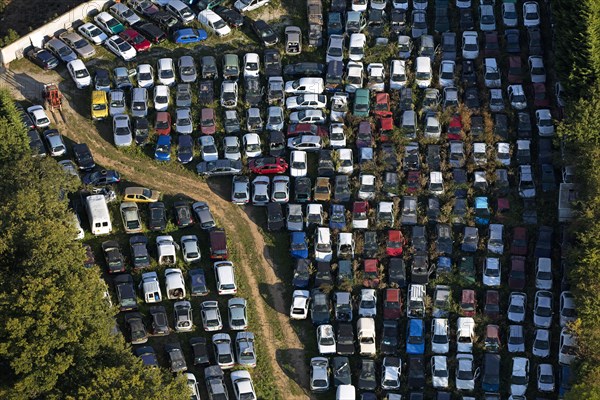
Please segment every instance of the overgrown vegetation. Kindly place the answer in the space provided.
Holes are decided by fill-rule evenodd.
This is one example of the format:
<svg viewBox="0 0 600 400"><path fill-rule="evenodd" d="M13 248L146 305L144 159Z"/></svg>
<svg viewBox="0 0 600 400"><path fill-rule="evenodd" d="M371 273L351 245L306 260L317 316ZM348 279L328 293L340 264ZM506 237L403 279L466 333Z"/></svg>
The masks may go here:
<svg viewBox="0 0 600 400"><path fill-rule="evenodd" d="M144 368L140 360L132 354L121 335L110 333L115 323L113 310L108 305L104 297L106 288L97 269L84 269L85 253L80 243L73 240L75 231L67 205L67 197L60 194L75 189L78 183L66 175L54 160L31 157L25 130L8 91L0 93L0 134L3 138L0 150L0 335L0 373L3 377L0 389L0 397L4 399L29 399L36 398L59 399L125 398L147 398L188 399L185 378L174 379L166 370Z"/></svg>
<svg viewBox="0 0 600 400"><path fill-rule="evenodd" d="M558 129L567 150L567 162L576 166L579 189L579 216L570 227L576 239L571 249L567 254L567 265L571 266L570 280L577 300L579 319L572 327L579 336L580 355L574 387L567 395L566 399L600 399L600 348L598 344L600 340L600 276L597 271L600 258L600 175L600 124L597 113L600 108L600 13L600 3L592 0L578 1L559 0L552 3L555 22L556 53L560 55L556 60L557 74L567 90L568 99L565 117Z"/></svg>

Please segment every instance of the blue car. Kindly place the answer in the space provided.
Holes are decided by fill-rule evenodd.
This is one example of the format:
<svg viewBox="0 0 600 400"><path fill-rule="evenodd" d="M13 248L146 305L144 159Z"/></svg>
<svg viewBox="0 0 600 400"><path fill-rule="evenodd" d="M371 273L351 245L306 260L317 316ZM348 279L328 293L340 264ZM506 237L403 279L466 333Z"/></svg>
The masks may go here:
<svg viewBox="0 0 600 400"><path fill-rule="evenodd" d="M295 258L305 259L308 258L308 247L306 239L306 232L291 232L291 244L290 248L291 256Z"/></svg>
<svg viewBox="0 0 600 400"><path fill-rule="evenodd" d="M100 170L85 175L82 180L85 185L102 186L118 183L120 182L120 176L118 172L114 170Z"/></svg>
<svg viewBox="0 0 600 400"><path fill-rule="evenodd" d="M332 204L330 211L330 229L335 229L344 230L346 227L346 210L344 205L340 204Z"/></svg>
<svg viewBox="0 0 600 400"><path fill-rule="evenodd" d="M193 138L189 135L179 135L178 141L177 156L177 160L183 164L187 164L193 160Z"/></svg>
<svg viewBox="0 0 600 400"><path fill-rule="evenodd" d="M559 365L559 393L560 399L571 389L572 385L572 372L570 366L566 365Z"/></svg>
<svg viewBox="0 0 600 400"><path fill-rule="evenodd" d="M171 157L170 153L171 151L171 135L158 135L157 143L155 150L155 160L160 161L170 161Z"/></svg>
<svg viewBox="0 0 600 400"><path fill-rule="evenodd" d="M304 289L308 288L310 280L310 272L309 268L311 263L309 259L296 259L296 263L294 271L293 282L293 286L300 289Z"/></svg>
<svg viewBox="0 0 600 400"><path fill-rule="evenodd" d="M475 197L475 211L474 209L475 216L475 221L476 225L488 225L490 221L490 211L488 205L488 197Z"/></svg>
<svg viewBox="0 0 600 400"><path fill-rule="evenodd" d="M188 28L184 28L173 32L172 37L173 42L180 44L186 44L197 43L207 39L207 32L201 29Z"/></svg>
<svg viewBox="0 0 600 400"><path fill-rule="evenodd" d="M407 335L406 350L407 354L424 354L425 348L425 337L424 324L422 319L409 319L409 323L407 328Z"/></svg>

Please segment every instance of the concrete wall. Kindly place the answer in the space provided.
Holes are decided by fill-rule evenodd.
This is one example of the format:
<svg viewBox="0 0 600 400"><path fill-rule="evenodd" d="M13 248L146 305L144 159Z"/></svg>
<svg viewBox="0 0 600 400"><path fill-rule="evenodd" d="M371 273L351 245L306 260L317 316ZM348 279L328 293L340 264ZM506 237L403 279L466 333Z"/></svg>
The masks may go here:
<svg viewBox="0 0 600 400"><path fill-rule="evenodd" d="M23 57L25 49L32 45L41 47L47 38L54 36L58 32L70 29L74 21L83 20L89 16L94 15L105 6L105 4L111 0L92 0L80 5L43 26L33 31L11 44L0 49L0 63L5 66L14 60Z"/></svg>

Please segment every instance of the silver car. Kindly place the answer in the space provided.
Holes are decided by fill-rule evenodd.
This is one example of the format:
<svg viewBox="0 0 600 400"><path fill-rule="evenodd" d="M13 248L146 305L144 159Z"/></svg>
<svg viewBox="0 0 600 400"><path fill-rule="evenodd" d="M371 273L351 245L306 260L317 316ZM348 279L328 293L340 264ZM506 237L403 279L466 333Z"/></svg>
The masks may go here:
<svg viewBox="0 0 600 400"><path fill-rule="evenodd" d="M176 88L176 107L191 107L192 101L191 87L189 83L179 83Z"/></svg>
<svg viewBox="0 0 600 400"><path fill-rule="evenodd" d="M235 297L228 300L228 320L229 326L231 330L243 330L247 329L248 325L246 310L246 300L242 298Z"/></svg>
<svg viewBox="0 0 600 400"><path fill-rule="evenodd" d="M75 51L80 57L84 58L88 58L94 56L96 52L94 47L88 42L80 35L74 32L65 32L60 35L59 38Z"/></svg>
<svg viewBox="0 0 600 400"><path fill-rule="evenodd" d="M175 115L175 122L176 132L180 134L186 134L191 135L193 132L193 125L191 112L190 108L184 107L186 108L177 108Z"/></svg>
<svg viewBox="0 0 600 400"><path fill-rule="evenodd" d="M110 91L109 112L110 116L114 116L120 114L126 114L126 108L125 95L123 90L119 89L115 89Z"/></svg>
<svg viewBox="0 0 600 400"><path fill-rule="evenodd" d="M63 62L67 63L74 60L78 58L76 53L64 42L57 38L53 38L46 42L44 47L52 53Z"/></svg>
<svg viewBox="0 0 600 400"><path fill-rule="evenodd" d="M186 83L192 83L196 81L197 77L197 72L196 67L194 61L192 57L187 55L185 56L181 56L178 60L178 69L181 82Z"/></svg>
<svg viewBox="0 0 600 400"><path fill-rule="evenodd" d="M256 354L254 348L254 334L251 332L239 332L236 336L235 345L236 355L238 364L245 367L256 367Z"/></svg>
<svg viewBox="0 0 600 400"><path fill-rule="evenodd" d="M231 200L234 204L243 205L248 203L250 199L250 187L249 178L246 176L235 176L232 181L232 189Z"/></svg>
<svg viewBox="0 0 600 400"><path fill-rule="evenodd" d="M132 91L131 112L133 117L146 117L148 112L148 94L146 88L133 88Z"/></svg>

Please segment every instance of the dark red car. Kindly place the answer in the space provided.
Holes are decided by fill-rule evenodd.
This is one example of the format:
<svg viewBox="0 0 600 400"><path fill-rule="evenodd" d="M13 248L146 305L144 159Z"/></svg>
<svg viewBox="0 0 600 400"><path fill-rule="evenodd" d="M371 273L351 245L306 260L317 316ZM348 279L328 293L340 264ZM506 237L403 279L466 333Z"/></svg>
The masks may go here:
<svg viewBox="0 0 600 400"><path fill-rule="evenodd" d="M487 290L486 293L484 309L484 314L489 318L493 320L497 320L500 315L500 296L498 290Z"/></svg>
<svg viewBox="0 0 600 400"><path fill-rule="evenodd" d="M514 55L508 57L508 82L511 84L519 84L523 82L523 71L521 57Z"/></svg>
<svg viewBox="0 0 600 400"><path fill-rule="evenodd" d="M514 255L526 256L528 252L528 242L527 231L525 227L515 227L513 230L511 246L511 254Z"/></svg>
<svg viewBox="0 0 600 400"><path fill-rule="evenodd" d="M356 138L356 146L359 148L369 147L373 147L374 141L371 124L369 121L361 121L359 124L358 130Z"/></svg>
<svg viewBox="0 0 600 400"><path fill-rule="evenodd" d="M152 46L151 42L138 32L136 30L129 28L119 34L119 36L133 46L137 52L141 52L148 51Z"/></svg>
<svg viewBox="0 0 600 400"><path fill-rule="evenodd" d="M451 117L448 128L447 136L449 140L461 140L461 133L463 129L462 120L460 114L456 114Z"/></svg>
<svg viewBox="0 0 600 400"><path fill-rule="evenodd" d="M248 166L252 173L261 175L274 174L281 174L286 172L288 168L288 164L284 158L278 157L262 157L260 158L255 158L250 160Z"/></svg>
<svg viewBox="0 0 600 400"><path fill-rule="evenodd" d="M366 287L375 288L379 286L380 280L378 267L378 263L377 259L366 259L363 264L364 266L364 276L363 285Z"/></svg>
<svg viewBox="0 0 600 400"><path fill-rule="evenodd" d="M460 306L461 311L461 315L467 317L471 317L475 316L476 312L477 301L476 300L475 291L470 289L464 289L462 290Z"/></svg>
<svg viewBox="0 0 600 400"><path fill-rule="evenodd" d="M498 36L498 32L492 31L494 32L486 32L484 36L484 53L486 57L499 57L501 53L500 54L500 49Z"/></svg>
<svg viewBox="0 0 600 400"><path fill-rule="evenodd" d="M202 108L201 112L201 116L200 129L202 134L207 135L211 135L215 134L216 130L215 114L214 109L210 108Z"/></svg>
<svg viewBox="0 0 600 400"><path fill-rule="evenodd" d="M375 104L373 110L374 115L381 117L387 117L392 115L390 108L390 98L389 94L385 93L377 93L376 98Z"/></svg>
<svg viewBox="0 0 600 400"><path fill-rule="evenodd" d="M419 170L415 170L417 171L409 171L407 175L406 193L413 194L415 193L419 190L421 189L421 174Z"/></svg>
<svg viewBox="0 0 600 400"><path fill-rule="evenodd" d="M157 135L170 135L171 131L171 118L170 113L165 111L161 111L156 113L155 128Z"/></svg>
<svg viewBox="0 0 600 400"><path fill-rule="evenodd" d="M382 117L378 119L379 131L379 140L382 142L387 142L392 140L394 127L393 119L390 115L389 117Z"/></svg>
<svg viewBox="0 0 600 400"><path fill-rule="evenodd" d="M324 126L320 125L313 124L307 123L302 123L298 124L292 124L288 126L287 135L289 137L297 136L306 134L309 135L315 135L323 137L328 135L328 130Z"/></svg>
<svg viewBox="0 0 600 400"><path fill-rule="evenodd" d="M383 317L385 320L390 319L396 320L402 317L402 299L401 290L397 288L387 288L384 294L383 313Z"/></svg>
<svg viewBox="0 0 600 400"><path fill-rule="evenodd" d="M386 254L391 257L398 257L402 255L403 251L403 246L405 245L406 241L401 231L399 230L388 230L388 238L386 250Z"/></svg>
<svg viewBox="0 0 600 400"><path fill-rule="evenodd" d="M499 222L503 222L507 217L508 212L509 214L510 208L510 203L508 198L499 198L497 199L496 208L496 218Z"/></svg>
<svg viewBox="0 0 600 400"><path fill-rule="evenodd" d="M508 279L508 285L511 290L523 290L525 286L526 273L525 272L525 266L526 258L523 256L512 256L511 258L510 269Z"/></svg>
<svg viewBox="0 0 600 400"><path fill-rule="evenodd" d="M534 107L540 107L538 108L547 107L550 105L550 100L549 100L545 84L543 83L533 83L531 86Z"/></svg>

